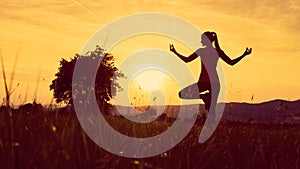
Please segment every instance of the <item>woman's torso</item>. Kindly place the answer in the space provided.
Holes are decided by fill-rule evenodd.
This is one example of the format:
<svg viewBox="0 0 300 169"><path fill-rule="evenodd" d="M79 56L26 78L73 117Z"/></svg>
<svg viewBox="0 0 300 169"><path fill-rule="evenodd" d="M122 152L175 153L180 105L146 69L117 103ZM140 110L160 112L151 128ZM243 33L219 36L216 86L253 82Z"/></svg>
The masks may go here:
<svg viewBox="0 0 300 169"><path fill-rule="evenodd" d="M206 82L215 83L219 83L219 80L218 75L216 69L219 57L219 56L216 50L212 47L208 47L204 48L199 48L196 52L197 55L200 56L201 60L201 73L198 82Z"/></svg>

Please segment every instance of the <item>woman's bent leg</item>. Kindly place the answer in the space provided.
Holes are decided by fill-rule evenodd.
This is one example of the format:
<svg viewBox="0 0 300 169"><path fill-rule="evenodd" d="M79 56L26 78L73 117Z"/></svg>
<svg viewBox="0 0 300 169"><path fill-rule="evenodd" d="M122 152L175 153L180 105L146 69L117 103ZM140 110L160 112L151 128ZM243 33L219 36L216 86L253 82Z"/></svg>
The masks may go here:
<svg viewBox="0 0 300 169"><path fill-rule="evenodd" d="M202 95L204 94L199 94L207 90L210 90L210 84L208 83L202 83L198 82L188 86L183 89L178 93L180 98L183 99L202 99Z"/></svg>
<svg viewBox="0 0 300 169"><path fill-rule="evenodd" d="M178 93L179 97L179 98L184 99L199 99L200 97L199 95L199 91L197 83L193 84L189 86L188 86L183 89Z"/></svg>

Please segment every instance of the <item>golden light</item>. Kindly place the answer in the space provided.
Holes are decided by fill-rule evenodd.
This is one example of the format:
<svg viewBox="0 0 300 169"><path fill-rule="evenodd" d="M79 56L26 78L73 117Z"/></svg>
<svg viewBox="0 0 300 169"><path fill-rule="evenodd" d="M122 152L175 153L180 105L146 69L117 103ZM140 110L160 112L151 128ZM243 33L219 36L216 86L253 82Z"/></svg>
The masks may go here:
<svg viewBox="0 0 300 169"><path fill-rule="evenodd" d="M137 75L133 80L135 80L141 88L143 90L153 91L157 90L161 90L162 84L164 80L167 76L164 72L157 70L145 70Z"/></svg>

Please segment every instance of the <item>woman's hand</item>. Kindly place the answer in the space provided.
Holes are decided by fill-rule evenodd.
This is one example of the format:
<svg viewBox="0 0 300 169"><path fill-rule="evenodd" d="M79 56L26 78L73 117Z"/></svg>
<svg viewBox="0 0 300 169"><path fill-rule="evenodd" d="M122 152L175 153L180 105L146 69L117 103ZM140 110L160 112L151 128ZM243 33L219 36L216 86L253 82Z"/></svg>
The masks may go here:
<svg viewBox="0 0 300 169"><path fill-rule="evenodd" d="M170 46L170 51L174 53L176 52L176 51L173 44L168 45Z"/></svg>
<svg viewBox="0 0 300 169"><path fill-rule="evenodd" d="M252 48L248 49L250 48L247 47L243 55L246 56L252 53Z"/></svg>

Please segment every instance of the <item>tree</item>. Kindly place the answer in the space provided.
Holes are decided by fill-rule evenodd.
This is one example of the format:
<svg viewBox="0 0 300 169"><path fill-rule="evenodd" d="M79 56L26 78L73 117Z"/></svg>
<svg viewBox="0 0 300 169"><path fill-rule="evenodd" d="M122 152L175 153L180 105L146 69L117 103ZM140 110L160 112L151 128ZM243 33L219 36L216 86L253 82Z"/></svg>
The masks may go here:
<svg viewBox="0 0 300 169"><path fill-rule="evenodd" d="M102 110L108 106L110 101L113 96L115 96L116 92L122 90L121 86L116 82L120 78L125 78L124 74L117 69L114 64L114 58L112 54L106 52L100 47L96 45L96 50L87 52L85 55L74 54L76 55L69 61L62 58L60 62L60 66L57 73L55 74L56 78L52 82L50 86L50 90L53 90L54 97L57 103L63 102L67 104L72 104L72 81L73 73L75 65L77 59L81 59L88 64L93 63L97 63L101 58L101 62L98 68L96 77L95 82L95 88L94 92L95 92L98 104Z"/></svg>

